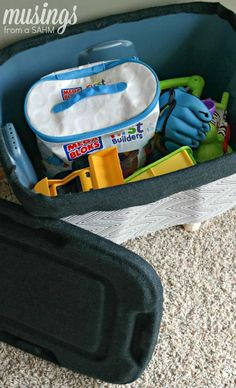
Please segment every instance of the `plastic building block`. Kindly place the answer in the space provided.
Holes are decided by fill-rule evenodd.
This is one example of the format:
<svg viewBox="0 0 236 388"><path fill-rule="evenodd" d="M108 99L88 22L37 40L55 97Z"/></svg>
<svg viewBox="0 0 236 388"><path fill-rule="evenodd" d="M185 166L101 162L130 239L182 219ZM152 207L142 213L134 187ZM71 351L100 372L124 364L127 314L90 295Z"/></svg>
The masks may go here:
<svg viewBox="0 0 236 388"><path fill-rule="evenodd" d="M35 192L48 196L54 197L58 195L58 189L64 187L76 179L79 178L82 191L86 192L95 189L99 189L124 184L124 180L118 154L116 147L112 147L90 154L88 158L89 163L89 167L75 171L68 175L62 179L49 179L46 177L37 183L34 188ZM81 191L79 185L76 181L77 191Z"/></svg>
<svg viewBox="0 0 236 388"><path fill-rule="evenodd" d="M149 165L137 171L129 177L125 179L125 183L133 182L151 178L169 173L190 167L196 164L191 148L186 146L180 148L164 157Z"/></svg>

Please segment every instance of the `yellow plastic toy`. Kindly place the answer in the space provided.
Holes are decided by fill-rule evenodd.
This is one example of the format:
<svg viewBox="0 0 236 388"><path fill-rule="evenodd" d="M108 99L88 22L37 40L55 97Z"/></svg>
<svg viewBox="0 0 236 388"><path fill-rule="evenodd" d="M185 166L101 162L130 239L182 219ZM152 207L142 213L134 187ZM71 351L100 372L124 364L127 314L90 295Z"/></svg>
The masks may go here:
<svg viewBox="0 0 236 388"><path fill-rule="evenodd" d="M125 179L125 183L128 183L138 181L145 179L149 179L158 176L166 174L183 169L190 167L196 164L192 151L190 147L184 146L151 164L145 167L138 170L133 174Z"/></svg>
<svg viewBox="0 0 236 388"><path fill-rule="evenodd" d="M35 192L48 196L54 197L58 195L58 187L64 186L79 176L82 189L84 192L95 189L99 189L119 185L124 184L124 180L118 154L116 147L111 147L106 149L105 149L89 155L88 158L89 163L89 167L79 170L73 172L64 178L62 179L49 179L46 177L37 183L34 188Z"/></svg>
<svg viewBox="0 0 236 388"><path fill-rule="evenodd" d="M116 147L111 147L95 153L89 154L88 159L89 163L93 189L99 189L119 185L124 184L124 180L117 149Z"/></svg>

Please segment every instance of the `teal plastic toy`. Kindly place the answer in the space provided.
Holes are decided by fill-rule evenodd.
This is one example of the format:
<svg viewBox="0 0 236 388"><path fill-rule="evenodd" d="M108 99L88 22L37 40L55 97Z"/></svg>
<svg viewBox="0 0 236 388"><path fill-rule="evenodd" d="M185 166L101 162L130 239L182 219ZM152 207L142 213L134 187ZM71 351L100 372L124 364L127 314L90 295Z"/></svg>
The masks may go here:
<svg viewBox="0 0 236 388"><path fill-rule="evenodd" d="M202 141L200 147L194 151L194 157L197 162L200 163L215 159L222 156L226 153L232 153L233 151L230 146L226 144L226 149L225 146L225 136L219 132L217 127L212 123L216 121L213 115L213 119L210 125L210 131L206 135L205 141ZM220 103L216 103L216 108L217 110L216 115L223 117L227 109L228 104L229 100L229 93L225 92Z"/></svg>

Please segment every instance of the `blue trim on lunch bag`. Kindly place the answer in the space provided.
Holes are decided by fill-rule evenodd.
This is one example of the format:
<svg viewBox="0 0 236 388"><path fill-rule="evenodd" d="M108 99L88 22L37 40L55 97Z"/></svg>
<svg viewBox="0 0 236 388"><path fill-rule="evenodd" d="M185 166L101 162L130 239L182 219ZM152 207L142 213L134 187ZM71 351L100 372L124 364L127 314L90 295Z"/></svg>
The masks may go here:
<svg viewBox="0 0 236 388"><path fill-rule="evenodd" d="M96 96L104 95L109 94L113 94L118 93L124 91L127 87L127 83L123 82L119 82L119 83L108 85L95 85L95 86L84 89L79 92L75 93L71 98L62 102L55 104L52 109L51 112L56 113L58 113L68 109L74 105L76 103L86 98Z"/></svg>
<svg viewBox="0 0 236 388"><path fill-rule="evenodd" d="M160 96L160 83L158 78L155 72L150 66L143 62L135 58L131 58L127 59L122 59L118 61L111 61L106 64L106 69L101 71L108 70L121 64L132 62L141 64L147 68L151 71L156 81L157 86L157 90L153 100L149 106L143 112L136 116L119 124L114 125L104 128L91 131L85 133L72 135L68 136L49 136L41 133L37 130L30 124L30 120L27 111L27 107L28 97L31 91L35 86L36 84L41 83L45 81L52 81L59 80L52 76L47 76L42 78L34 84L32 86L27 94L24 105L24 110L25 114L28 124L33 132L38 136L38 138L46 142L53 143L64 143L76 141L80 141L85 139L93 137L102 136L119 130L131 126L139 121L141 121L147 117L153 110L157 104L159 100ZM90 75L94 74L98 74L97 72L100 65L96 65L89 68L91 71ZM85 76L80 73L83 69L79 71L78 70L69 72L67 73L76 73L78 78L82 78ZM74 77L70 78L65 79L74 79Z"/></svg>

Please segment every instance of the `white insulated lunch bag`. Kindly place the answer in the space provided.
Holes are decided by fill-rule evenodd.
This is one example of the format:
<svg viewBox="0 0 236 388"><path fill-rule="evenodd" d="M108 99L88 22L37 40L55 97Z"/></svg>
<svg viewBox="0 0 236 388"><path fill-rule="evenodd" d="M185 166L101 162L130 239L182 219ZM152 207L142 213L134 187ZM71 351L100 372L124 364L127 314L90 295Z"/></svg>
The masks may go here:
<svg viewBox="0 0 236 388"><path fill-rule="evenodd" d="M48 177L53 177L62 171L71 169L73 161L80 157L99 150L113 146L117 146L124 176L124 178L145 164L151 151L151 140L154 136L159 113L160 83L155 73L149 66L137 59L133 58L96 63L56 72L42 78L32 86L27 95L25 103L25 113L27 121L37 138L39 147Z"/></svg>

